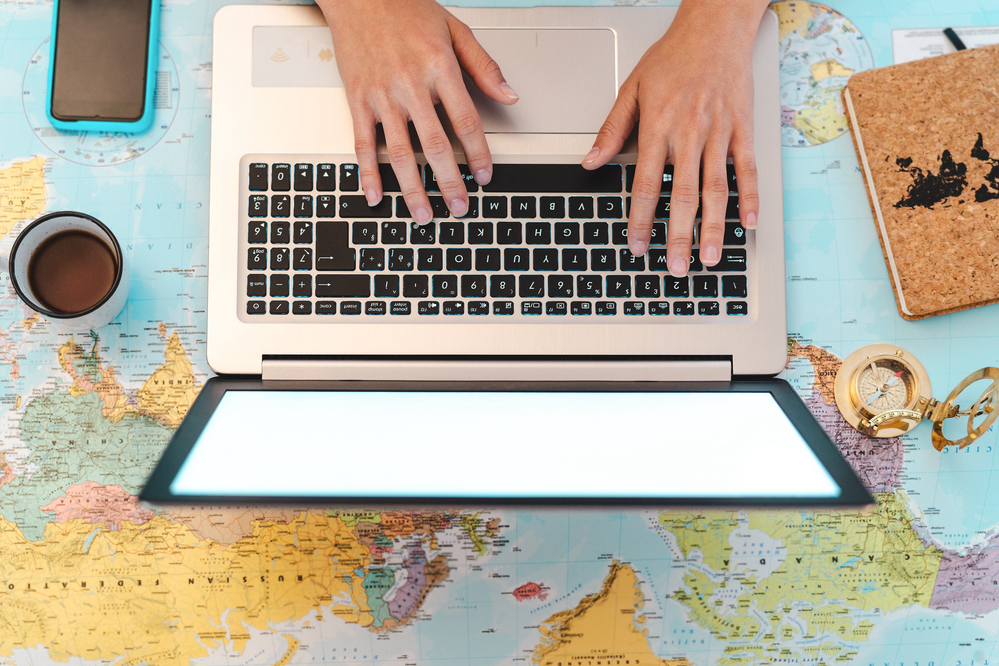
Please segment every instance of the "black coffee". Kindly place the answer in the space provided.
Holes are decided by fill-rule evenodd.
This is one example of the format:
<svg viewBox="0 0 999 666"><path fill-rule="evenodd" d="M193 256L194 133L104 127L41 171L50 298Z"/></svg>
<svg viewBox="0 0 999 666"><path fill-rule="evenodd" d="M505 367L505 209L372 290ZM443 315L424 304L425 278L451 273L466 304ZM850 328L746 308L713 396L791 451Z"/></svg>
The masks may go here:
<svg viewBox="0 0 999 666"><path fill-rule="evenodd" d="M61 314L73 314L85 311L97 304L110 292L113 286L117 267L114 250L101 238L87 231L71 229L53 234L38 246L29 260L27 276L31 290L40 305L51 311Z"/></svg>

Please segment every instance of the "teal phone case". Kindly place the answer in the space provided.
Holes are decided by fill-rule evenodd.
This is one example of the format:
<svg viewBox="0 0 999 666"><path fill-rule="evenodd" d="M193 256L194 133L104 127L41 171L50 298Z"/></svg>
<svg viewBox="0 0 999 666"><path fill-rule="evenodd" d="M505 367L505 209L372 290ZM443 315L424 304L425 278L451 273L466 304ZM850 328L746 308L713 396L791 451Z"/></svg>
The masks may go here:
<svg viewBox="0 0 999 666"><path fill-rule="evenodd" d="M143 115L139 120L128 122L92 121L83 120L77 121L67 121L54 118L51 112L52 91L56 41L57 36L58 0L53 1L52 29L50 43L49 65L47 75L47 85L46 114L49 122L57 129L67 131L99 131L106 132L139 133L145 132L151 127L155 113L153 107L153 94L155 86L155 76L159 54L160 0L152 0L150 9L149 38L149 51L147 55L146 85Z"/></svg>

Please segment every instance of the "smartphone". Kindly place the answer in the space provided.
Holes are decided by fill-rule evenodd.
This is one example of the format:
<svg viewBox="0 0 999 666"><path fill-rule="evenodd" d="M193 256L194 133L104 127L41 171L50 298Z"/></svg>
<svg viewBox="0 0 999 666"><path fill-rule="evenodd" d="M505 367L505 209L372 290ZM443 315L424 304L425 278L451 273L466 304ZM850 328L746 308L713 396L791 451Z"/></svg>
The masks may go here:
<svg viewBox="0 0 999 666"><path fill-rule="evenodd" d="M160 0L55 0L54 4L48 85L47 115L53 126L62 130L88 130L139 133L148 129L154 120L153 94L158 56Z"/></svg>

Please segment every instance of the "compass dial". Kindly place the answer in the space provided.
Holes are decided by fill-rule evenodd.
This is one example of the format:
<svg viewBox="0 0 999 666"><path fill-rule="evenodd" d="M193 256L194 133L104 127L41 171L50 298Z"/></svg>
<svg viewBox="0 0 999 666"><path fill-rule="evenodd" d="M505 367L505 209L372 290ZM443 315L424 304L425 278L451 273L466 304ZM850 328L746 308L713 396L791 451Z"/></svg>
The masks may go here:
<svg viewBox="0 0 999 666"><path fill-rule="evenodd" d="M892 410L906 409L913 403L918 391L914 377L909 367L895 357L883 357L870 360L858 370L856 381L856 390L862 411L875 415Z"/></svg>

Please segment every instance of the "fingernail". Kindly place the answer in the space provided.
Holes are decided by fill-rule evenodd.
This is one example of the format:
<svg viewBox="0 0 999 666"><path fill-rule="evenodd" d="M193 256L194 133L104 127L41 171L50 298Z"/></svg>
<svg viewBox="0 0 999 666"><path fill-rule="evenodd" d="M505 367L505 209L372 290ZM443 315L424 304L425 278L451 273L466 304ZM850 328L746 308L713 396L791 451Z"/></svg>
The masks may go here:
<svg viewBox="0 0 999 666"><path fill-rule="evenodd" d="M594 146L584 158L582 162L585 165L594 161L599 155L600 151L598 147Z"/></svg>
<svg viewBox="0 0 999 666"><path fill-rule="evenodd" d="M482 169L474 172L474 178L476 182L480 185L484 185L488 184L491 179L492 171L489 169Z"/></svg>
<svg viewBox="0 0 999 666"><path fill-rule="evenodd" d="M755 229L757 225L757 215L753 212L749 212L746 217L746 227L750 229Z"/></svg>
<svg viewBox="0 0 999 666"><path fill-rule="evenodd" d="M501 90L512 100L519 100L519 96L509 85L505 80L500 85Z"/></svg>
<svg viewBox="0 0 999 666"><path fill-rule="evenodd" d="M643 255L646 251L648 247L648 243L644 241L640 240L633 240L630 244L630 249L633 255L638 256Z"/></svg>
<svg viewBox="0 0 999 666"><path fill-rule="evenodd" d="M431 221L432 217L432 214L429 208L423 207L418 207L413 212L413 220L419 224L425 224Z"/></svg>
<svg viewBox="0 0 999 666"><path fill-rule="evenodd" d="M376 190L372 189L366 189L365 194L366 200L369 207L373 207L380 203L381 199Z"/></svg>
<svg viewBox="0 0 999 666"><path fill-rule="evenodd" d="M708 245L703 248L701 252L701 257L706 264L713 265L719 260L719 249L713 245Z"/></svg>
<svg viewBox="0 0 999 666"><path fill-rule="evenodd" d="M451 202L450 209L452 213L455 217L460 217L467 212L467 204L461 199L456 199Z"/></svg>
<svg viewBox="0 0 999 666"><path fill-rule="evenodd" d="M675 257L669 260L669 268L672 275L679 277L685 275L687 271L687 263L686 259L679 257Z"/></svg>

